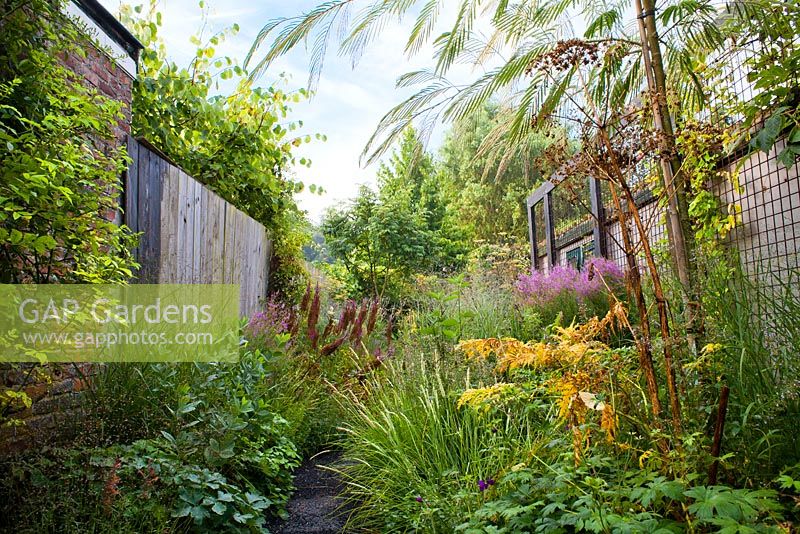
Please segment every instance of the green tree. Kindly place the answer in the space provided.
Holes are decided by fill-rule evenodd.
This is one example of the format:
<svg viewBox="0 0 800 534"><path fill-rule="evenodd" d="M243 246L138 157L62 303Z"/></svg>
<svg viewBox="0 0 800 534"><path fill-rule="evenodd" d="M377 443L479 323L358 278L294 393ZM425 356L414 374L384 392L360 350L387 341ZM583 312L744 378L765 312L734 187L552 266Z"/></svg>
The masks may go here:
<svg viewBox="0 0 800 534"><path fill-rule="evenodd" d="M415 214L423 221L425 230L428 234L426 242L426 261L421 270L429 272L455 269L460 264L465 253L464 239L465 235L457 223L456 213L445 190L445 176L440 167L425 150L416 133L412 128L408 128L390 157L388 163L381 164L377 174L380 200L384 203L403 204L405 210Z"/></svg>
<svg viewBox="0 0 800 534"><path fill-rule="evenodd" d="M414 273L422 269L426 261L426 251L429 234L421 217L409 209L409 205L404 199L392 197L381 200L376 192L363 185L358 194L347 207L330 209L325 215L321 227L329 252L342 263L355 280L361 292L382 298L388 296L387 291L393 291Z"/></svg>
<svg viewBox="0 0 800 534"><path fill-rule="evenodd" d="M800 90L797 83L800 72L800 50L796 37L800 27L800 2L793 0L778 2L771 0L752 0L738 3L734 7L738 16L729 18L727 24L731 26L733 33L740 36L741 42L757 42L758 46L745 61L750 71L748 79L755 91L753 98L733 112L743 112L746 120L744 132L756 130L750 142L751 149L769 152L781 136L786 135L786 143L779 152L778 159L787 167L793 166L800 152Z"/></svg>
<svg viewBox="0 0 800 534"><path fill-rule="evenodd" d="M445 213L445 201L442 196L440 180L432 156L427 153L413 128L407 128L400 141L398 148L392 153L388 163L382 163L377 173L381 198L405 198L411 210L419 213L424 219L428 230L434 232L440 231L444 223Z"/></svg>
<svg viewBox="0 0 800 534"><path fill-rule="evenodd" d="M516 157L504 159L495 152L483 150L484 142L507 118L498 105L491 102L469 117L457 122L446 134L440 153L444 187L459 221L468 233L478 239L493 243L497 242L499 236L509 237L518 242L524 242L528 238L527 226L526 197L548 172L546 168L533 169L533 162L539 160L550 139L538 133L533 133L519 149Z"/></svg>

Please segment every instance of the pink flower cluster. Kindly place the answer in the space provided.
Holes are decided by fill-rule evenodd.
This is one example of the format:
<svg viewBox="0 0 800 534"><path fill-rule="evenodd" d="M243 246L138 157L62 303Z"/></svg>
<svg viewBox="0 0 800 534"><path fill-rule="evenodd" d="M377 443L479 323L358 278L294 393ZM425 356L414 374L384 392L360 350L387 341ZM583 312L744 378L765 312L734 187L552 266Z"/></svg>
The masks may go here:
<svg viewBox="0 0 800 534"><path fill-rule="evenodd" d="M523 297L527 303L535 305L544 305L561 295L566 293L575 295L579 300L590 298L605 291L607 286L613 289L620 286L624 278L624 272L617 264L604 258L596 257L590 259L580 272L570 265L556 265L547 273L536 271L529 275L520 275L517 282L517 290Z"/></svg>
<svg viewBox="0 0 800 534"><path fill-rule="evenodd" d="M252 315L247 325L246 329L247 337L272 339L277 335L289 332L292 325L293 313L293 309L278 299L277 295L272 294L266 304L265 309Z"/></svg>

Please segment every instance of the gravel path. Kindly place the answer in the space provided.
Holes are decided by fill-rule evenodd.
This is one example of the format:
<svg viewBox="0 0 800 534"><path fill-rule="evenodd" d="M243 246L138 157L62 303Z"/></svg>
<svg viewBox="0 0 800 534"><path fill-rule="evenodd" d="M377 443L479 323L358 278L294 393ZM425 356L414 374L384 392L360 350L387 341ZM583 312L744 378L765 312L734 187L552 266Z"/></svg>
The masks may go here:
<svg viewBox="0 0 800 534"><path fill-rule="evenodd" d="M277 534L296 534L303 533L326 534L337 534L343 531L347 516L346 511L339 509L341 503L337 500L342 484L336 474L320 467L335 464L339 459L339 454L335 452L325 452L306 461L295 473L295 492L288 505L289 518L283 522L279 521L269 525L270 532Z"/></svg>

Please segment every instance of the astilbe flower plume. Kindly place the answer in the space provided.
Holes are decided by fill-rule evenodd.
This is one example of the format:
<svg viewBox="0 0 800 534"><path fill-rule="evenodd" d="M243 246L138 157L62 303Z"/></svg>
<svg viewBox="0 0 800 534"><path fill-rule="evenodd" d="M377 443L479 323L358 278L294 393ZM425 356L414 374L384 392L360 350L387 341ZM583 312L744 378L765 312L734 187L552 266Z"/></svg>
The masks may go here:
<svg viewBox="0 0 800 534"><path fill-rule="evenodd" d="M624 270L616 263L603 257L594 257L589 260L577 279L575 285L575 290L580 296L585 298L606 290L606 286L613 290L619 287L624 279Z"/></svg>
<svg viewBox="0 0 800 534"><path fill-rule="evenodd" d="M117 474L122 465L121 459L117 458L112 466L109 470L108 475L105 481L103 491L103 505L106 511L109 512L115 500L120 494L119 485L121 481L121 477Z"/></svg>
<svg viewBox="0 0 800 534"><path fill-rule="evenodd" d="M374 331L381 313L380 301L376 299L365 299L360 303L350 299L342 303L338 316L322 313L322 290L319 283L312 287L309 283L299 305L290 306L278 299L276 295L272 295L266 303L264 310L256 313L252 316L245 330L248 339L264 341L273 341L277 335L286 334L290 336L287 346L307 346L314 352L324 356L330 355L346 344L357 350L364 350L366 354L372 354L379 364L386 357L379 352L376 358L373 352L375 347L369 348L363 345L370 337ZM387 355L391 353L391 319L387 325L386 341Z"/></svg>
<svg viewBox="0 0 800 534"><path fill-rule="evenodd" d="M350 342L357 345L361 341L362 335L363 322L367 315L369 304L367 300L364 300L361 305L352 327L350 337Z"/></svg>

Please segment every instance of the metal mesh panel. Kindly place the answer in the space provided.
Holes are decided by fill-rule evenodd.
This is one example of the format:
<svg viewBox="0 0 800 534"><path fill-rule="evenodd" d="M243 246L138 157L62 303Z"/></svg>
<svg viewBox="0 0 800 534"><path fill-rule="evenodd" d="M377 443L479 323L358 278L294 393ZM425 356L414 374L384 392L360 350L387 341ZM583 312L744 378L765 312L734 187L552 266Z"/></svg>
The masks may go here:
<svg viewBox="0 0 800 534"><path fill-rule="evenodd" d="M697 117L702 120L710 120L731 125L741 122L745 117L735 111L738 105L749 101L761 91L755 88L748 78L750 69L747 65L747 60L755 55L760 47L760 42L752 40L733 49L726 51L710 62L711 69L719 71L718 84L723 90L712 95L708 108L704 110Z"/></svg>
<svg viewBox="0 0 800 534"><path fill-rule="evenodd" d="M588 179L580 177L573 177L562 182L552 193L552 202L555 248L560 249L570 247L576 242L591 234L593 226L593 220L591 215Z"/></svg>
<svg viewBox="0 0 800 534"><path fill-rule="evenodd" d="M580 269L585 263L594 253L594 243L592 235L588 235L583 237L578 241L558 250L559 256L559 264L569 264L576 268Z"/></svg>
<svg viewBox="0 0 800 534"><path fill-rule="evenodd" d="M790 279L790 274L800 269L800 164L796 163L788 169L776 160L786 143L780 140L768 154L761 152L753 154L728 166L738 178L738 188L728 182L713 184L713 188L724 205L734 204L740 208L741 222L730 234L729 243L738 250L744 270L752 276L758 276L763 287L774 287ZM564 263L587 253L586 248L593 244L592 230L594 222L590 215L588 189L573 186L571 191L561 191L563 184L554 189L551 196L552 202L556 262ZM743 116L738 113L736 104L750 101L758 92L747 78L750 70L746 60L757 52L760 45L757 41L752 41L722 54L712 64L721 74L726 90L714 96L711 105L698 119L717 121L731 125L741 121ZM651 189L647 177L657 175L657 161L647 160L638 166L629 178L646 231L654 248L666 247L667 237L665 211ZM608 182L600 182L600 198L605 219L604 230L607 257L621 265L625 264L620 224L612 202ZM542 205L537 205L536 234L540 269L548 264ZM637 252L641 254L638 230L631 220L631 232ZM572 177L569 182L574 184L584 180ZM583 246L581 255L575 251Z"/></svg>
<svg viewBox="0 0 800 534"><path fill-rule="evenodd" d="M738 181L740 185L738 189L729 182L716 184L716 191L722 203L738 205L741 209L741 223L732 232L731 243L738 249L744 271L752 275L758 274L766 288L789 279L790 271L800 268L798 256L800 249L800 167L797 163L788 169L775 158L785 145L784 141L779 141L769 154L761 152L755 153L739 164ZM737 167L733 164L731 170Z"/></svg>
<svg viewBox="0 0 800 534"><path fill-rule="evenodd" d="M639 213L651 246L655 247L665 241L667 237L664 221L664 211L656 200L652 199L640 205ZM619 219L615 217L608 221L606 226L607 246L607 257L621 266L626 266L626 258L623 244L622 231ZM628 221L635 252L640 256L641 248L640 234L632 219Z"/></svg>

